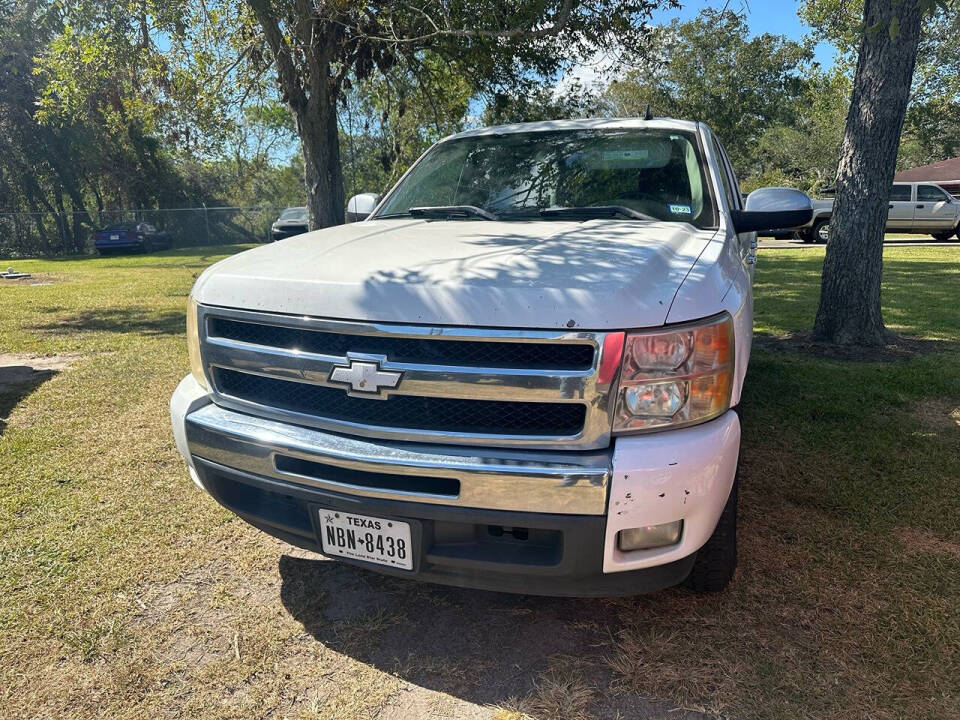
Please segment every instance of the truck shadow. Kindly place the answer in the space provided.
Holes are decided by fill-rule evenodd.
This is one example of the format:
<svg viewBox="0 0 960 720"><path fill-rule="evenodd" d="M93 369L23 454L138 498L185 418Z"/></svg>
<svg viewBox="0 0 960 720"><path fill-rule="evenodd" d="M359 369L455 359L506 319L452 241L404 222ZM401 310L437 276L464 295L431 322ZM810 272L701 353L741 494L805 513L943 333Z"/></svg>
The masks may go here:
<svg viewBox="0 0 960 720"><path fill-rule="evenodd" d="M590 656L614 630L604 621L603 600L532 597L427 585L387 577L341 563L284 556L279 561L282 604L310 635L326 646L407 681L478 704L497 705L512 697L523 697L554 655L575 653Z"/></svg>
<svg viewBox="0 0 960 720"><path fill-rule="evenodd" d="M308 634L328 648L420 687L436 691L488 709L514 707L546 692L561 717L575 716L576 687L590 688L590 716L603 720L628 717L640 719L705 720L706 715L634 693L613 691L611 657L617 654L618 635L623 631L624 614L644 613L643 608L688 608L696 599L684 591L668 590L641 598L562 598L516 595L432 585L385 576L343 563L285 555L280 558L281 603Z"/></svg>

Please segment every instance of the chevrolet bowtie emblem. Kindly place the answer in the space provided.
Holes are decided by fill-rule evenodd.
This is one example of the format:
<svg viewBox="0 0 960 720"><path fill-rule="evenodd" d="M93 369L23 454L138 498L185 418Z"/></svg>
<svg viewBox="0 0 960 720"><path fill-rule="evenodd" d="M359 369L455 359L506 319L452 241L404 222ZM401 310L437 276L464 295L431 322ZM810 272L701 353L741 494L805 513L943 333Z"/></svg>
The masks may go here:
<svg viewBox="0 0 960 720"><path fill-rule="evenodd" d="M349 395L386 398L386 390L397 388L402 376L401 372L382 370L380 366L381 361L373 359L360 360L351 358L348 365L334 367L328 379L332 383L345 385L350 387Z"/></svg>

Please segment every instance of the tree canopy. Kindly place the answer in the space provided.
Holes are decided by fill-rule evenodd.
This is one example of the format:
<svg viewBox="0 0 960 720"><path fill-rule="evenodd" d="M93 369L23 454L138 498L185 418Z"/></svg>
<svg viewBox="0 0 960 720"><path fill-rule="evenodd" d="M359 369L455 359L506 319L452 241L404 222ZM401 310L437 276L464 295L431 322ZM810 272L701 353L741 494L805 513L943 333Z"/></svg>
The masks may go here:
<svg viewBox="0 0 960 720"><path fill-rule="evenodd" d="M722 11L707 8L694 20L683 23L675 21L654 31L651 55L639 60L623 79L610 85L605 94L614 112L623 115L641 115L648 103L654 114L703 120L720 134L728 151L740 170L750 172L763 161L757 146L765 131L774 126L789 126L800 113L809 85L807 78L813 72L811 47L776 35L762 34L751 38L745 15L728 10Z"/></svg>
<svg viewBox="0 0 960 720"><path fill-rule="evenodd" d="M298 0L73 0L0 0L0 206L43 243L34 249L50 253L82 251L92 229L110 210L214 205L311 205L317 226L341 221L346 195L362 191L383 192L434 140L472 125L567 117L642 114L649 103L654 113L708 121L727 146L746 190L764 184L785 184L816 192L834 182L851 87L862 1L808 0L801 8L814 33L802 42L774 34L752 35L744 13L707 9L690 21L650 27L650 10L672 4L653 0L539 0L529 3L418 1L413 3L305 2ZM898 161L900 167L931 162L960 153L958 13L934 5L924 21ZM613 71L590 86L563 76L569 69L599 57L616 58ZM838 63L827 71L812 61L813 40L826 39L837 48Z"/></svg>

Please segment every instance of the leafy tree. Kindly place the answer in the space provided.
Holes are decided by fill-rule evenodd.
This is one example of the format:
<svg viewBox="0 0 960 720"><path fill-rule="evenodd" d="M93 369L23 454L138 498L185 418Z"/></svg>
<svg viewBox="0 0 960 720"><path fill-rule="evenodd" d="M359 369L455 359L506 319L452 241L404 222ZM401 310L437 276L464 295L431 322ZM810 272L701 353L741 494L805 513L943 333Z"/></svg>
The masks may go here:
<svg viewBox="0 0 960 720"><path fill-rule="evenodd" d="M786 124L777 124L764 129L757 144L754 176L747 175L743 183L745 191L766 185L788 185L815 194L834 184L840 148L850 95L850 79L843 70L836 69L826 73L818 72L811 73L794 117Z"/></svg>
<svg viewBox="0 0 960 720"><path fill-rule="evenodd" d="M905 117L897 165L901 169L960 155L960 4L954 0L920 0L927 12L921 27L916 62L910 89L907 113ZM815 30L816 37L830 41L839 52L839 67L851 77L855 68L863 29L864 0L806 0L801 9L801 15Z"/></svg>
<svg viewBox="0 0 960 720"><path fill-rule="evenodd" d="M84 252L92 229L115 216L115 210L251 203L303 203L303 171L286 162L296 147L296 130L286 106L280 102L266 77L270 66L263 56L259 31L241 1L211 8L193 0L151 0L110 3L0 0L0 209L33 213L28 222L16 214L2 215L2 252ZM291 193L289 179L297 181Z"/></svg>
<svg viewBox="0 0 960 720"><path fill-rule="evenodd" d="M386 75L397 66L421 80L425 53L456 64L479 88L531 87L540 78L553 75L563 64L615 44L638 51L647 33L645 22L654 6L676 4L651 0L538 0L520 3L419 1L407 3L363 3L356 0L312 3L305 0L247 0L271 52L283 98L296 119L303 155L312 228L342 223L344 208L343 175L337 107L353 82L367 79L375 69Z"/></svg>
<svg viewBox="0 0 960 720"><path fill-rule="evenodd" d="M490 97L483 114L483 124L489 125L601 116L609 112L607 105L595 92L578 82L560 86L543 85L522 93L496 92Z"/></svg>
<svg viewBox="0 0 960 720"><path fill-rule="evenodd" d="M943 96L912 105L907 109L897 164L897 169L905 169L960 156L960 102L956 97Z"/></svg>
<svg viewBox="0 0 960 720"><path fill-rule="evenodd" d="M75 250L82 245L82 225L91 223L84 202L85 177L77 169L75 160L90 148L90 137L84 128L73 126L46 127L36 122L35 113L42 82L34 73L33 58L56 33L57 19L48 6L38 0L0 4L0 201L7 207L26 207L33 213L36 230L43 239L45 252ZM50 219L56 227L47 226Z"/></svg>
<svg viewBox="0 0 960 720"><path fill-rule="evenodd" d="M656 115L696 119L708 123L723 141L738 171L746 175L762 169L758 144L765 131L772 126L791 126L807 97L812 51L807 44L794 42L782 36L763 34L751 39L745 16L729 10L721 11L708 8L690 22L674 21L668 26L655 29L651 44L655 51L627 73L624 79L610 85L604 96L616 115L642 115L648 104Z"/></svg>
<svg viewBox="0 0 960 720"><path fill-rule="evenodd" d="M364 80L353 82L350 91L344 94L339 114L340 142L343 152L345 190L348 196L360 192L386 192L404 171L432 144L443 137L462 130L475 87L457 67L437 56L425 52L415 73L397 65L387 72L374 71Z"/></svg>

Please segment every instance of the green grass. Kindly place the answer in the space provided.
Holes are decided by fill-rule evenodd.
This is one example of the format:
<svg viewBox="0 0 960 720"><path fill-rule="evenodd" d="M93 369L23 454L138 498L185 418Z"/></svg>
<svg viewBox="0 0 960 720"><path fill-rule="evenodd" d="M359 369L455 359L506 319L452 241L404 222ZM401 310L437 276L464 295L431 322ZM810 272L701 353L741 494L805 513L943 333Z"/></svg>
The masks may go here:
<svg viewBox="0 0 960 720"><path fill-rule="evenodd" d="M183 315L187 294L198 272L232 248L175 251L140 257L16 261L14 266L52 284L0 284L0 353L66 356L72 366L14 398L0 447L0 717L361 717L457 715L466 704L499 707L502 717L638 716L643 697L737 718L943 718L960 716L960 491L960 424L950 415L960 404L960 248L886 248L883 313L893 330L929 341L926 354L887 362L830 360L778 347L774 339L811 328L816 306L823 249L762 250L756 276L756 327L765 347L754 351L744 397L740 570L728 592L699 598L680 590L622 600L547 600L424 587L282 556L290 550L231 517L191 485L170 437L166 402L187 368Z"/></svg>
<svg viewBox="0 0 960 720"><path fill-rule="evenodd" d="M960 530L960 493L955 492L960 470L960 446L956 432L934 432L917 424L927 404L960 403L960 248L890 248L885 254L883 294L885 320L890 328L904 335L929 340L929 352L903 362L854 362L758 351L752 358L744 405L751 421L746 425L760 446L767 429L776 428L775 437L789 442L799 467L789 486L778 491L810 504L842 512L849 522L882 529L905 524L947 534ZM756 282L755 330L762 335L783 335L811 328L817 304L822 253L807 255L805 250L764 253Z"/></svg>

